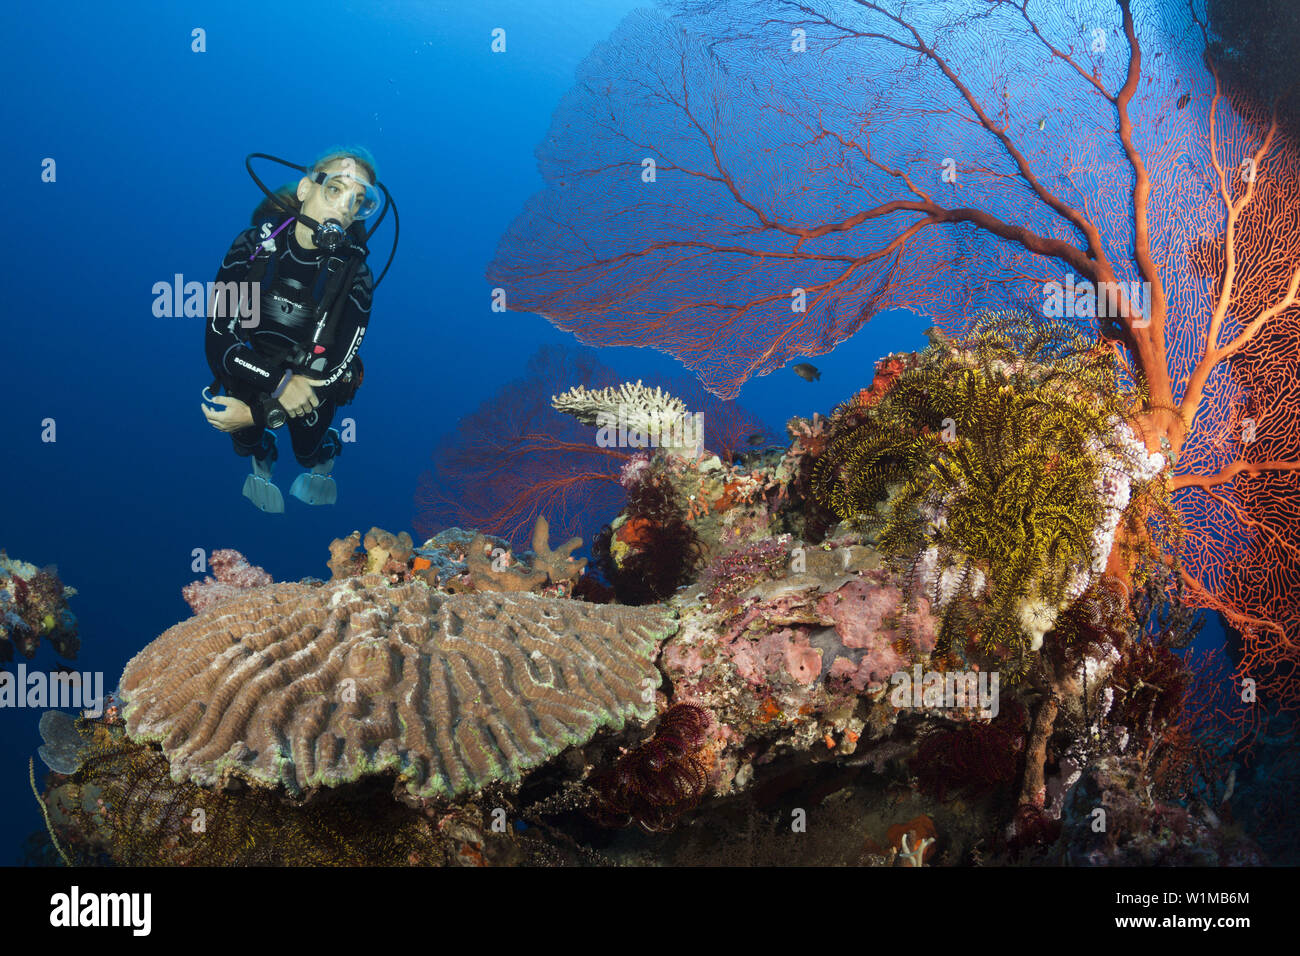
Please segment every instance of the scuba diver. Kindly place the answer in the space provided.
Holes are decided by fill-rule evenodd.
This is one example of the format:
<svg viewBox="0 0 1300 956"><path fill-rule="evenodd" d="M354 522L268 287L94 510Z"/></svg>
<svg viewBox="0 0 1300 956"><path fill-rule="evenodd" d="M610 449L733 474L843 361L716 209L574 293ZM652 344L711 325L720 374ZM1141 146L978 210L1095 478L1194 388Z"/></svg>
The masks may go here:
<svg viewBox="0 0 1300 956"><path fill-rule="evenodd" d="M384 185L377 180L373 158L364 149L336 149L306 168L257 152L245 159L246 169L266 197L253 214L253 226L236 237L219 270L206 324L205 351L215 381L203 391L203 413L213 428L230 433L236 454L252 458L252 473L244 480L243 495L265 513L283 513L285 500L271 478L277 452L275 430L287 424L295 458L305 471L294 480L289 493L310 505L334 504L338 491L331 472L342 447L339 432L331 426L336 409L352 402L364 376L359 350L368 325L373 292L391 265L398 238L378 279L372 280L366 245L391 206L398 224L396 207ZM268 159L304 173L297 182L272 193L252 170L252 158ZM383 211L368 232L361 224L381 208L379 189L383 194ZM223 289L238 290L235 306L220 297Z"/></svg>

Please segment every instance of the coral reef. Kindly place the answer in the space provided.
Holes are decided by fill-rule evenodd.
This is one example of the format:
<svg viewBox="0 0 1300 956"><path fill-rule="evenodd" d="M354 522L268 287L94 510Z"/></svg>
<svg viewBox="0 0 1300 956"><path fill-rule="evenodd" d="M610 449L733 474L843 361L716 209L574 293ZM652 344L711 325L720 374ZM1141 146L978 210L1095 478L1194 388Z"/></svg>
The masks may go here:
<svg viewBox="0 0 1300 956"><path fill-rule="evenodd" d="M917 664L928 666L939 622L930 615L901 610L901 576L881 566L879 555L850 534L821 548L791 541L779 576L770 553L757 580L748 589L714 604L705 600L705 589L700 583L682 592L673 602L681 616L681 627L665 646L660 664L672 683L674 699L689 700L707 708L717 716L718 764L715 787L720 793L743 787L753 778L755 755L769 763L779 752L853 755L861 745L889 736L901 713L889 700L890 677Z"/></svg>
<svg viewBox="0 0 1300 956"><path fill-rule="evenodd" d="M1135 758L1110 756L1087 768L1071 793L1062 816L1061 849L1065 863L1089 866L1256 866L1266 863L1261 850L1252 840L1233 828L1223 827L1213 815L1197 814L1189 808L1152 799L1144 783L1145 778Z"/></svg>
<svg viewBox="0 0 1300 956"><path fill-rule="evenodd" d="M62 585L54 565L39 569L27 562L10 558L5 551L0 550L0 661L13 660L15 650L27 659L33 659L42 637L50 644L58 655L67 658L75 657L79 649L76 618L67 606L67 599L77 594L76 589Z"/></svg>
<svg viewBox="0 0 1300 956"><path fill-rule="evenodd" d="M265 586L273 583L272 576L261 567L251 566L245 557L237 551L229 549L219 549L212 552L208 564L213 573L200 581L192 582L182 588L182 596L194 614L199 614L222 601L241 595L248 590Z"/></svg>
<svg viewBox="0 0 1300 956"><path fill-rule="evenodd" d="M588 740L597 730L652 715L645 689L660 683L652 662L659 641L673 628L662 610L603 606L527 595L443 594L416 580L394 587L377 574L322 585L276 584L246 592L168 630L129 662L120 681L126 727L133 740L160 742L175 777L212 787L234 776L259 787L283 786L293 796L383 773L396 774L398 788L421 798L464 796L494 781L513 781L567 747Z"/></svg>
<svg viewBox="0 0 1300 956"><path fill-rule="evenodd" d="M1264 852L1237 829L1247 812L1236 789L1294 777L1294 760L1251 773L1211 712L1230 708L1221 672L1193 666L1186 651L1199 626L1186 603L1162 455L1149 452L1124 414L1140 396L1120 392L1113 355L1065 324L1009 312L981 316L961 339L934 332L924 352L883 357L871 382L829 415L791 420L786 450L731 433L725 457L649 449L621 457L616 476L627 503L593 543L591 564L572 558L580 538L551 547L549 521L534 511L530 552L473 529L448 528L421 545L376 528L332 542L330 583L271 584L230 551L214 562L213 596L134 659L123 676L124 728L108 711L93 745L77 745L65 717L43 720L51 828L79 861L104 852L120 862L322 861L361 862L420 863L817 861L868 865L1254 863ZM684 402L631 387L558 396L585 421L632 399L684 412ZM203 850L183 832L182 801L207 808L233 836ZM348 811L375 817L355 844L335 829ZM270 836L271 823L297 835L307 812L328 838ZM1276 807L1249 815L1255 826L1294 815ZM791 810L820 816L806 833L792 827ZM643 409L632 417L647 430L666 415ZM1288 753L1283 729L1266 739Z"/></svg>

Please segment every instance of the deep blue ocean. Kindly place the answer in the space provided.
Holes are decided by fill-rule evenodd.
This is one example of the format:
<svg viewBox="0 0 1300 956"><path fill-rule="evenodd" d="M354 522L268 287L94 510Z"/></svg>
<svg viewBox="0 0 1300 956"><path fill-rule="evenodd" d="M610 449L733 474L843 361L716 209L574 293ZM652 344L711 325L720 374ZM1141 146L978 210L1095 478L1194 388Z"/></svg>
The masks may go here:
<svg viewBox="0 0 1300 956"><path fill-rule="evenodd" d="M637 4L632 0L508 0L373 2L177 3L152 0L125 5L62 2L25 5L0 36L5 76L3 169L12 215L5 247L3 375L0 379L0 544L13 558L58 566L80 624L79 670L102 671L111 689L131 655L190 612L181 597L195 549L235 548L282 581L326 574L327 543L356 529L412 530L417 482L440 438L523 370L540 345L574 342L538 315L491 312L486 270L503 232L542 184L533 155L580 63ZM248 465L200 413L200 391L211 379L203 353L203 318L156 318L152 310L155 282L209 281L261 195L244 171L244 155L258 150L305 164L333 143L368 146L401 211L401 240L392 269L376 294L364 346L365 384L350 409L358 436L337 462L338 505L314 509L287 498L284 515L263 515L240 495ZM739 399L779 436L789 416L826 412L869 382L875 360L889 351L922 349L924 318L889 312L817 363L821 381L806 382L787 369L749 381ZM23 838L43 826L27 781L27 763L40 743L35 710L0 709L0 863L18 862ZM653 383L684 371L674 359L648 349L602 349L600 359L628 379ZM373 265L380 267L392 241L391 218L371 242ZM285 491L297 469L283 442L276 476ZM490 52L490 30L509 28L509 55ZM44 642L30 667L54 668L55 654ZM287 172L263 166L268 184L283 183ZM191 50L195 28L205 31L206 52ZM56 441L41 440L46 419L55 420ZM52 159L55 181L42 181Z"/></svg>

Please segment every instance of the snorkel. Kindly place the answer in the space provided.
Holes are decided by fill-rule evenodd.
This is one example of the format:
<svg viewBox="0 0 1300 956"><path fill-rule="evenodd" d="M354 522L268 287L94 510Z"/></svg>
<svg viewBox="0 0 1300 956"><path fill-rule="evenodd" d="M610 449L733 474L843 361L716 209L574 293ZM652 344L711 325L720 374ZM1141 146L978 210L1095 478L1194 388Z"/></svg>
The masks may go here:
<svg viewBox="0 0 1300 956"><path fill-rule="evenodd" d="M270 190L253 170L251 160L255 158L268 160L298 171L318 185L324 185L332 176L324 173L313 173L306 167L264 153L250 153L245 160L246 169L255 183L272 202L291 217L312 230L312 242L328 253L358 253L363 257L368 254L367 244L386 217L388 210L392 208L395 226L393 244L384 268L374 282L375 289L385 276L395 256L400 228L400 219L396 205L385 185L378 181L372 185L383 193L384 201L375 222L359 241L354 241L352 235L339 219L329 218L319 221L292 207L280 196ZM371 186L350 170L342 175L364 186ZM288 221L279 228L284 228Z"/></svg>

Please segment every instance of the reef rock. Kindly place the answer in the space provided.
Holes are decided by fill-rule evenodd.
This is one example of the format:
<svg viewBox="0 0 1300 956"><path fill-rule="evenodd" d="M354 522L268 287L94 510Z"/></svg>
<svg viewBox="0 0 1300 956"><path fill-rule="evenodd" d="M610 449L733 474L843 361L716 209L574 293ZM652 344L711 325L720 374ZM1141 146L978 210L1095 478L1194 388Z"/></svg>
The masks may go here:
<svg viewBox="0 0 1300 956"><path fill-rule="evenodd" d="M27 562L9 558L5 551L0 550L0 661L13 660L15 647L27 660L34 657L41 638L45 638L61 657L74 658L79 649L76 618L67 607L66 600L77 593L75 589L63 586L53 565L39 569Z"/></svg>

